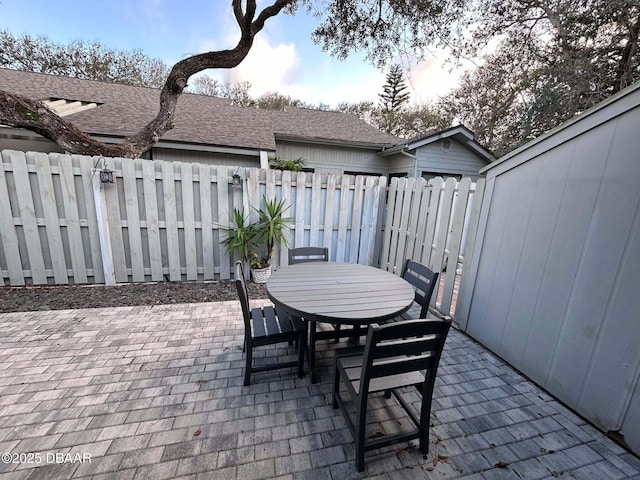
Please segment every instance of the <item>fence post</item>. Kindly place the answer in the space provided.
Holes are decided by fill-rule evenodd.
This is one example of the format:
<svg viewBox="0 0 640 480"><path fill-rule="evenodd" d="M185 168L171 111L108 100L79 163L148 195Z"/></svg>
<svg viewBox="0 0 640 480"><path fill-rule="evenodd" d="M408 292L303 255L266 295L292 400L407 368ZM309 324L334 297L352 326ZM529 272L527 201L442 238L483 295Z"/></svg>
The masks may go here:
<svg viewBox="0 0 640 480"><path fill-rule="evenodd" d="M104 273L105 285L110 286L115 284L115 273L110 236L109 222L107 213L105 193L100 180L100 171L94 168L92 178L94 199L98 229L101 251L101 255Z"/></svg>

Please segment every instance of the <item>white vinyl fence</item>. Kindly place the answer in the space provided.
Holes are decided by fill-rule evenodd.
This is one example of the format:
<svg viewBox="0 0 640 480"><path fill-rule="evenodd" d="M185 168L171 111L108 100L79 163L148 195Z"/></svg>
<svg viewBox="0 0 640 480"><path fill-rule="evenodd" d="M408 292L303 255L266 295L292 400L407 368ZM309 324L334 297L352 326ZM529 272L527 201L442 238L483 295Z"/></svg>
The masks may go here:
<svg viewBox="0 0 640 480"><path fill-rule="evenodd" d="M484 188L484 178L473 184L469 178L464 178L459 182L450 177L445 181L439 177L427 181L421 178L393 178L390 183L386 208L386 217L380 262L380 268L393 272L399 275L407 258L423 263L433 270L440 272L439 288L433 295L431 305L443 314L454 315L458 286L465 267L465 259L471 256Z"/></svg>
<svg viewBox="0 0 640 480"><path fill-rule="evenodd" d="M63 155L5 150L1 152L0 176L0 271L3 285L73 284L127 282L230 279L232 260L220 244L234 208L244 209L245 213L253 212L251 206L259 207L263 198L283 198L290 207L287 214L293 218L289 239L289 246L328 246L332 261L376 264L376 237L381 222L386 178L325 175L212 166L204 164ZM114 172L115 184L101 184L95 170L106 166ZM286 251L284 247L274 260L275 265L286 264ZM241 175L241 185L233 186L233 174Z"/></svg>

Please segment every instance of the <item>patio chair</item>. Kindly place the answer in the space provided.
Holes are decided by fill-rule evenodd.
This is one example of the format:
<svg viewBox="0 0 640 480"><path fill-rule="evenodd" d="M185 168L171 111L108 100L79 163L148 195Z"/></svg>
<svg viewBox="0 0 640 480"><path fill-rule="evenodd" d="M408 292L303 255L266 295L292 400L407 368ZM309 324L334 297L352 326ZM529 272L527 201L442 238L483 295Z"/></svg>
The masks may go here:
<svg viewBox="0 0 640 480"><path fill-rule="evenodd" d="M297 367L300 379L304 376L304 351L307 340L306 326L300 318L291 316L282 309L269 306L251 309L249 305L249 298L242 263L237 261L235 272L235 283L242 309L245 331L244 335L243 350L246 354L246 361L244 377L244 385L250 385L250 375L254 373L292 367ZM295 340L299 354L297 361L282 362L259 365L253 365L253 349L260 346L276 344L286 342L291 346Z"/></svg>
<svg viewBox="0 0 640 480"><path fill-rule="evenodd" d="M288 259L289 265L311 262L324 261L329 261L329 253L327 247L300 247L296 248L292 248L288 250ZM354 329L341 330L341 325L323 324L321 325L331 325L332 329L318 330L317 322L310 321L310 341L315 343L316 340L333 339L335 343L339 342L341 337L349 337L354 335ZM313 371L314 359L310 358L310 367Z"/></svg>
<svg viewBox="0 0 640 480"><path fill-rule="evenodd" d="M288 264L291 265L301 263L317 261L329 261L328 247L299 247L297 248L292 248L288 250Z"/></svg>
<svg viewBox="0 0 640 480"><path fill-rule="evenodd" d="M433 271L426 266L410 259L407 259L403 268L401 277L414 286L415 292L415 301L421 308L418 318L426 318L428 313L429 305L435 288L438 283L439 273ZM409 320L415 318L407 311L406 313L392 321L396 321Z"/></svg>
<svg viewBox="0 0 640 480"><path fill-rule="evenodd" d="M356 453L355 461L358 473L364 470L364 455L367 451L418 438L422 454L428 454L430 415L433 389L440 358L451 323L451 318L440 320L414 320L392 323L381 326L375 324L369 325L365 346L335 350L332 408L340 408L355 441ZM385 393L390 391L416 427L412 430L388 435L365 435L368 394L386 392L379 397L381 402L390 401L391 396ZM417 416L412 407L402 396L411 385L423 395ZM355 422L349 413L348 408L340 393L340 383L345 385L348 394L356 409Z"/></svg>

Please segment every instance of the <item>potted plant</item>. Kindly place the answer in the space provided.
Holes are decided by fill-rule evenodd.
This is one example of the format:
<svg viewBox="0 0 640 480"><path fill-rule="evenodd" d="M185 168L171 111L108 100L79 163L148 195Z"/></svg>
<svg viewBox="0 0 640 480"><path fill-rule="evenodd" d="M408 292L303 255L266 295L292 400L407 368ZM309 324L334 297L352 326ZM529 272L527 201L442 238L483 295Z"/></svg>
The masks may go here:
<svg viewBox="0 0 640 480"><path fill-rule="evenodd" d="M254 282L259 283L265 283L271 274L271 261L276 247L286 246L286 240L285 233L292 218L284 217L284 213L289 207L284 207L284 201L275 199L269 200L263 196L265 205L263 209L254 208L258 215L258 221L251 223L248 216L242 211L235 208L230 227L220 227L227 232L227 236L221 243L226 249L228 253L236 253L245 263L249 262Z"/></svg>
<svg viewBox="0 0 640 480"><path fill-rule="evenodd" d="M257 222L253 224L254 244L259 247L250 253L250 260L253 278L256 283L265 283L271 274L271 262L275 249L287 244L285 234L292 219L283 215L289 207L284 205L284 200L268 199L263 196L265 205L264 209L255 209L259 217Z"/></svg>
<svg viewBox="0 0 640 480"><path fill-rule="evenodd" d="M226 249L227 253L231 254L235 252L245 263L250 261L252 252L255 248L255 225L250 223L248 214L246 216L242 210L234 209L230 227L220 226L221 229L227 232L227 237L220 242Z"/></svg>

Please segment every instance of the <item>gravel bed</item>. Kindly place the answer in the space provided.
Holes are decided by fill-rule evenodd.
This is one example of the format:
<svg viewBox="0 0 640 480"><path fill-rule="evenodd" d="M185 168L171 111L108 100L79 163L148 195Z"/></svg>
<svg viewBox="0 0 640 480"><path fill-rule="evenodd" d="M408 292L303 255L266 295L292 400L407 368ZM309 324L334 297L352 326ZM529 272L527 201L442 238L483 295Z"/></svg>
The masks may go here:
<svg viewBox="0 0 640 480"><path fill-rule="evenodd" d="M103 285L81 286L54 286L0 287L0 312L7 312L112 307L127 306L209 302L238 300L235 284L231 281L218 281L216 282L172 282L125 284L107 287ZM264 284L248 282L250 299L267 298Z"/></svg>

